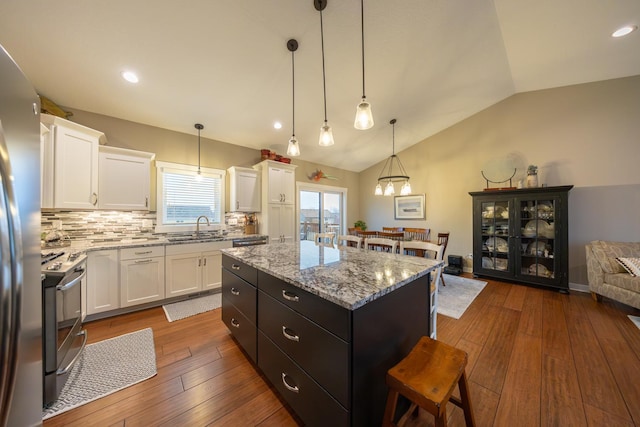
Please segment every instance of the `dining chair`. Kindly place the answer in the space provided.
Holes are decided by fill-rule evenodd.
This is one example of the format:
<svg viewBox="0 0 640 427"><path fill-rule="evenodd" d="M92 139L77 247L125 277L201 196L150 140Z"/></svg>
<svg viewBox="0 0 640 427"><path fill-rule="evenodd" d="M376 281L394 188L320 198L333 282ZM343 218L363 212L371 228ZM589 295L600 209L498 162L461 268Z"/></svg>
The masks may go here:
<svg viewBox="0 0 640 427"><path fill-rule="evenodd" d="M354 247L360 249L362 245L362 238L357 236L349 235L340 235L337 239L337 245L340 247Z"/></svg>
<svg viewBox="0 0 640 427"><path fill-rule="evenodd" d="M430 239L430 228L404 228L405 238L406 240L410 240L429 241Z"/></svg>
<svg viewBox="0 0 640 427"><path fill-rule="evenodd" d="M333 247L333 240L335 236L335 233L329 232L325 233L316 233L315 238L315 242L317 245L320 244Z"/></svg>
<svg viewBox="0 0 640 427"><path fill-rule="evenodd" d="M385 252L395 253L396 251L397 245L399 242L395 240L385 238L373 237L365 238L364 242L366 250L375 250Z"/></svg>
<svg viewBox="0 0 640 427"><path fill-rule="evenodd" d="M385 232L401 232L403 231L403 227L382 227L382 231Z"/></svg>
<svg viewBox="0 0 640 427"><path fill-rule="evenodd" d="M400 254L405 255L410 255L443 261L444 253L444 246L435 244L431 242L413 241L402 241L400 244ZM438 294L439 288L442 281L442 265L431 274L430 291L431 297L430 314L431 332L430 337L436 340L437 334L437 316Z"/></svg>
<svg viewBox="0 0 640 427"><path fill-rule="evenodd" d="M442 255L444 260L444 254L446 250L449 238L450 233L448 232L439 232L437 238L437 243L438 245L442 245L444 246L443 253ZM441 273L441 276L442 286L446 286L444 279Z"/></svg>
<svg viewBox="0 0 640 427"><path fill-rule="evenodd" d="M400 241L404 240L404 236L405 238L404 232L398 231L391 232L383 231L377 233L377 237L390 239Z"/></svg>
<svg viewBox="0 0 640 427"><path fill-rule="evenodd" d="M357 232L357 234L358 236L363 238L364 239L371 237L377 237L378 235L378 231L363 231L361 230Z"/></svg>
<svg viewBox="0 0 640 427"><path fill-rule="evenodd" d="M349 227L348 230L348 235L352 235L357 236L359 231L362 231L358 228L352 227Z"/></svg>

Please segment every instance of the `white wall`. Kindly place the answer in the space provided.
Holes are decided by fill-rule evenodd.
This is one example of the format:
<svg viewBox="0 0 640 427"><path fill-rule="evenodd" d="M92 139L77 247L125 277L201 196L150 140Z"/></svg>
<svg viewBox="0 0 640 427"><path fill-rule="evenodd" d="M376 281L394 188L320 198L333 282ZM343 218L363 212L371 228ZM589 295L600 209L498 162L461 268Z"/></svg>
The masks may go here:
<svg viewBox="0 0 640 427"><path fill-rule="evenodd" d="M584 244L587 240L600 239L640 241L640 227L638 223L640 204L640 76L525 93L515 95L425 140L398 154L411 178L413 193L426 193L426 221L393 221L393 198L372 195L382 162L360 173L360 215L368 224L370 229L379 229L384 226L410 226L431 228L432 234L446 230L451 232L447 253L466 256L472 252L472 200L467 192L482 190L486 186L480 172L496 160L509 159L518 170L513 184L525 176L528 163L538 165L540 185L575 185L570 193L569 256L570 282L586 284ZM398 139L402 118L398 117L396 128L396 144Z"/></svg>

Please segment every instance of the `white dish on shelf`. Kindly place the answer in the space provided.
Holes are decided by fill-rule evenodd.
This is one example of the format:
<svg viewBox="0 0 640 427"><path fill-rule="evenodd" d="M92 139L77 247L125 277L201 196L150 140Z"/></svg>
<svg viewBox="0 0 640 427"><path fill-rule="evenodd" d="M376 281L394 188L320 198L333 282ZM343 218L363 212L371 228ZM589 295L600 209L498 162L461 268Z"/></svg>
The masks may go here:
<svg viewBox="0 0 640 427"><path fill-rule="evenodd" d="M494 251L504 253L508 253L508 245L507 241L501 238L497 237L490 237L485 241L485 245L489 251Z"/></svg>

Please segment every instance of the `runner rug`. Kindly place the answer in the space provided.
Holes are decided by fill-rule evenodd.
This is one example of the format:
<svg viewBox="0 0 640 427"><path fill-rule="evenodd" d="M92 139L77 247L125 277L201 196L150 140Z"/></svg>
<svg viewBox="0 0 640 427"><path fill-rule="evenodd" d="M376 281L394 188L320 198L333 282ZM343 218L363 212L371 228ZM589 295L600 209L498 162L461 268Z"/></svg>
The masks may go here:
<svg viewBox="0 0 640 427"><path fill-rule="evenodd" d="M221 293L218 293L196 298L194 298L170 304L162 305L168 321L171 322L182 319L202 313L213 310L221 306Z"/></svg>
<svg viewBox="0 0 640 427"><path fill-rule="evenodd" d="M486 286L487 282L452 275L444 274L443 275L446 286L441 286L438 295L438 302L437 313L457 319L459 319L473 301L482 290Z"/></svg>
<svg viewBox="0 0 640 427"><path fill-rule="evenodd" d="M87 345L72 369L59 398L47 409L43 410L43 419L49 418L141 382L156 375L156 359L152 329L148 328L92 344Z"/></svg>

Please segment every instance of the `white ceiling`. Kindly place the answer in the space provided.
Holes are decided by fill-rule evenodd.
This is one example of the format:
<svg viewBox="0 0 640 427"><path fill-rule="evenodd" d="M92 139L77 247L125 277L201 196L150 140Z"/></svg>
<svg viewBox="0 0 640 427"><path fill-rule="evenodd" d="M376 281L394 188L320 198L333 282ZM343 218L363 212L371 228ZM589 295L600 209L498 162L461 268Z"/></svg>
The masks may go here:
<svg viewBox="0 0 640 427"><path fill-rule="evenodd" d="M624 24L640 25L640 1L636 0L474 0L365 0L366 95L373 107L376 126L363 132L353 129L355 108L362 94L359 0L329 0L324 17L328 120L333 129L335 145L326 149L318 146L319 129L323 122L320 17L311 0L194 0L182 1L156 0L63 1L3 0L0 4L0 45L10 52L39 92L61 105L196 135L195 122L204 124L203 137L258 149L269 148L283 154L292 131L291 54L285 46L288 38L297 38L300 47L296 53L296 132L304 160L359 172L391 155L391 118L396 118L396 152L406 148L515 93L640 74L640 30L623 39L611 39L610 33ZM119 77L126 68L137 72L142 80L135 86ZM284 127L277 132L271 125L279 119Z"/></svg>

